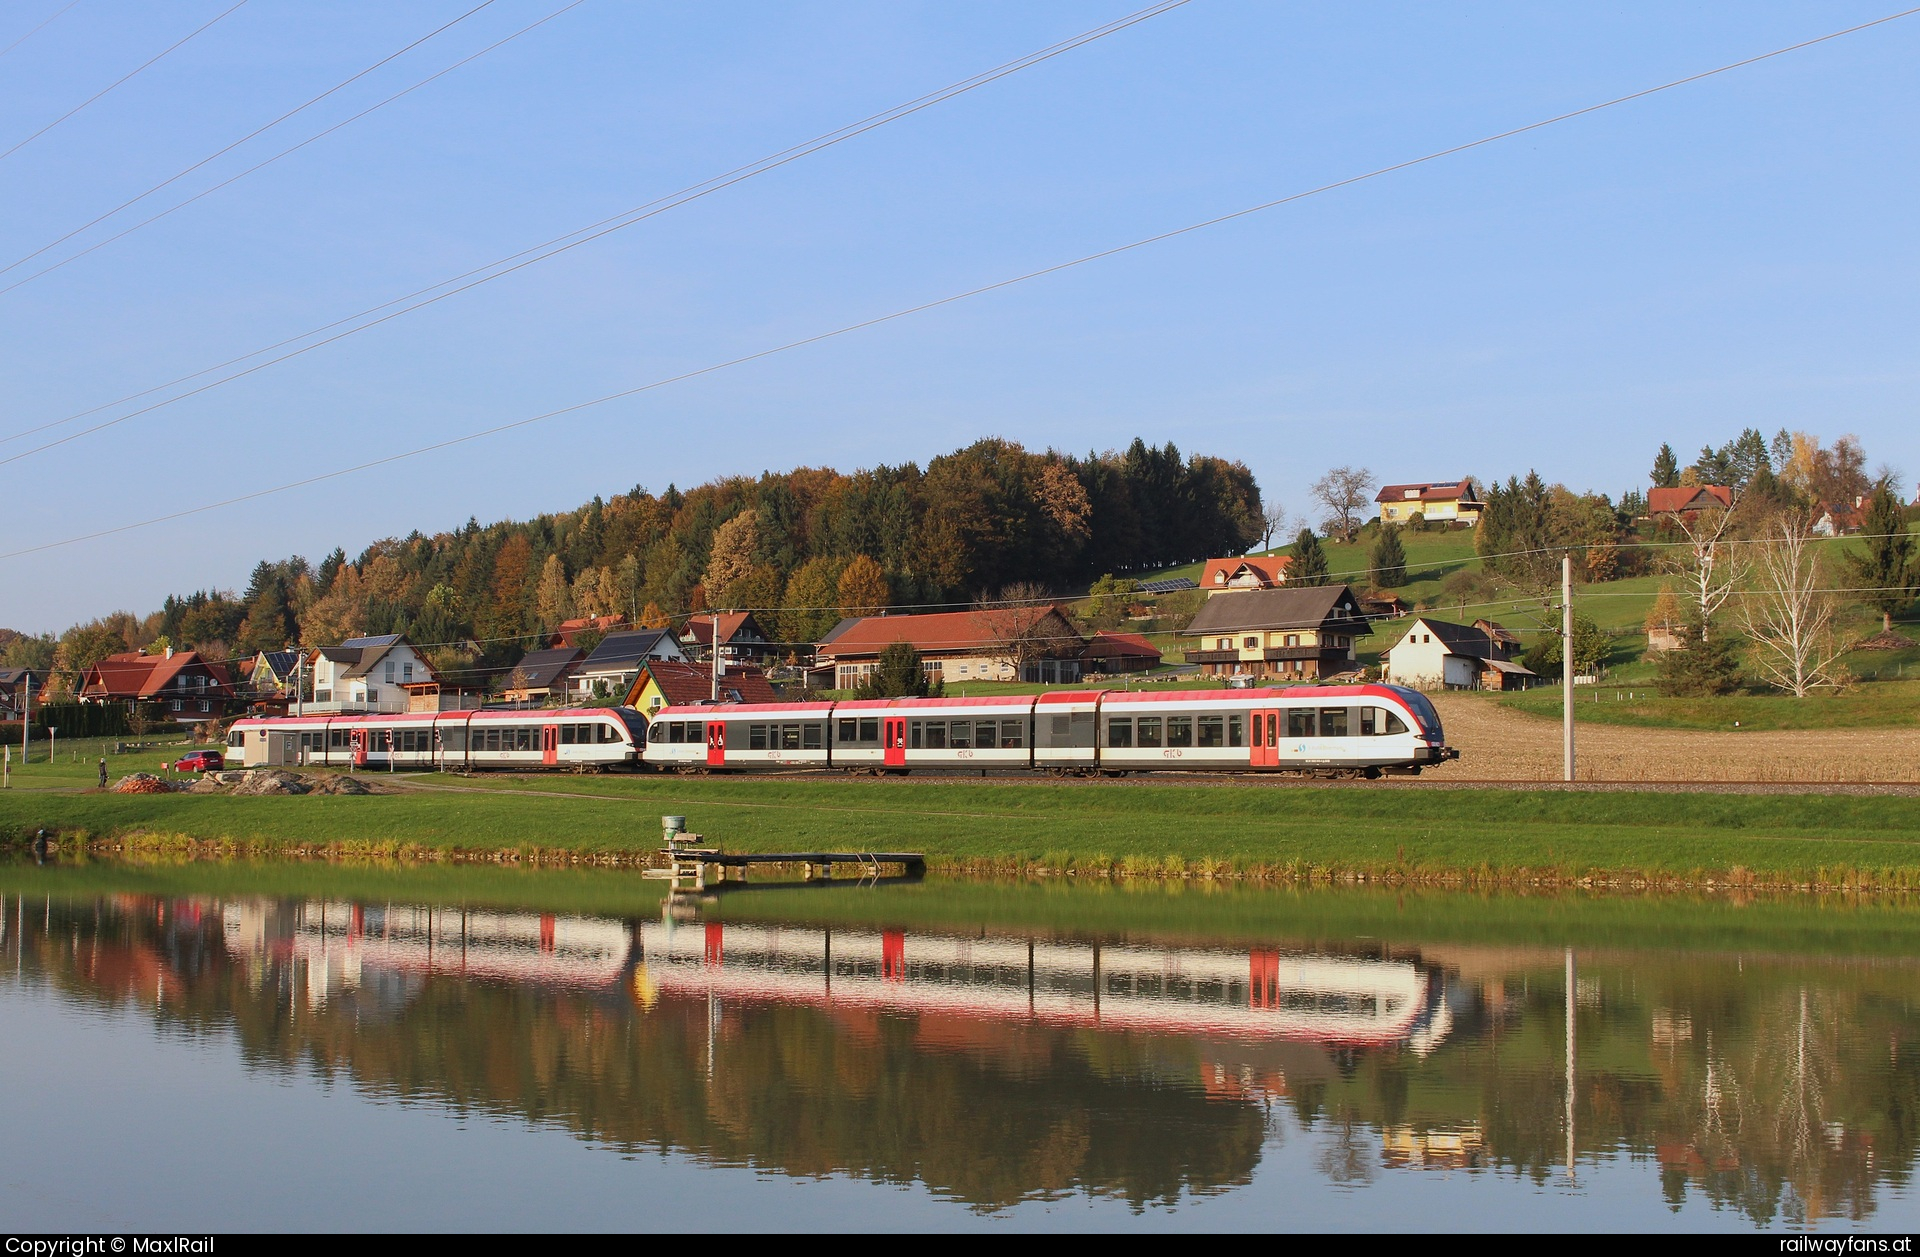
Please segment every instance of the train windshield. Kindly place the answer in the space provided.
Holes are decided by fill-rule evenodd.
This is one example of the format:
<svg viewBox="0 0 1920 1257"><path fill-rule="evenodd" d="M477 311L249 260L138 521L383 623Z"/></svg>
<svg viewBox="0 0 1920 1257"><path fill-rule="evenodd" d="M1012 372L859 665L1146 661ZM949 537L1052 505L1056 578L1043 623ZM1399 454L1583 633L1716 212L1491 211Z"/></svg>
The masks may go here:
<svg viewBox="0 0 1920 1257"><path fill-rule="evenodd" d="M1425 735L1436 741L1444 741L1444 734L1440 717L1428 697L1420 692L1406 689L1400 689L1396 691L1417 717Z"/></svg>
<svg viewBox="0 0 1920 1257"><path fill-rule="evenodd" d="M635 747L644 746L647 739L647 719L638 712L630 708L617 707L609 709L609 713L623 723Z"/></svg>

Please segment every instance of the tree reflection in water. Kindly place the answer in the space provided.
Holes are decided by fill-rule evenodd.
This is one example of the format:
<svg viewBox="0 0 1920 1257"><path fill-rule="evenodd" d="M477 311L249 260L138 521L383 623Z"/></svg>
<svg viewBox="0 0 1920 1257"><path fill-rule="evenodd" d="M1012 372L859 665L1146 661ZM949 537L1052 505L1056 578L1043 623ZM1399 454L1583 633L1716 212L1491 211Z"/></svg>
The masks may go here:
<svg viewBox="0 0 1920 1257"><path fill-rule="evenodd" d="M24 981L51 984L71 999L144 1009L171 1032L232 1033L255 1068L312 1071L409 1102L554 1126L628 1154L663 1150L795 1176L849 1175L927 1188L981 1210L1086 1191L1149 1207L1250 1183L1266 1150L1291 1123L1310 1129L1318 1175L1366 1191L1419 1168L1514 1174L1552 1184L1565 1157L1563 984L1559 951L1501 952L1172 945L765 927L671 933L650 922L273 901L120 897L8 907L5 935ZM1580 958L1574 1144L1583 1167L1621 1156L1656 1159L1667 1200L1677 1210L1693 1195L1759 1223L1873 1216L1878 1191L1910 1181L1920 1106L1915 967L1907 962L1772 960L1651 952Z"/></svg>

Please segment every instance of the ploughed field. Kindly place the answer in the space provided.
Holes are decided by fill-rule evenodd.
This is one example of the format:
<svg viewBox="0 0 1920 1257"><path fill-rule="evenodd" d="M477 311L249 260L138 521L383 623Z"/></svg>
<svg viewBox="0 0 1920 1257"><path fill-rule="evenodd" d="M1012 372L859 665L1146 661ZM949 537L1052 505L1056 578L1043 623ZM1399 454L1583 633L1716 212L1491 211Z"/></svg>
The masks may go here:
<svg viewBox="0 0 1920 1257"><path fill-rule="evenodd" d="M1702 729L1638 727L1579 719L1576 733L1578 774L1581 780L1640 782L1745 782L1768 783L1920 782L1920 725L1791 729ZM1462 751L1460 760L1430 774L1430 780L1557 781L1561 777L1562 755L1559 720L1512 709L1490 696L1465 693L1440 693L1431 696L1441 714L1450 744Z"/></svg>

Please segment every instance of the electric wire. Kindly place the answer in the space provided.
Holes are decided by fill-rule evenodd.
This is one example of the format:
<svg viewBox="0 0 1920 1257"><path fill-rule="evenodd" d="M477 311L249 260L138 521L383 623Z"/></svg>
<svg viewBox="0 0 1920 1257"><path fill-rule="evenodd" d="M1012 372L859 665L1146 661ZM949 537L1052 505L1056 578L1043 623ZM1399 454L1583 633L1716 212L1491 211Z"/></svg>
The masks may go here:
<svg viewBox="0 0 1920 1257"><path fill-rule="evenodd" d="M0 466L166 407L458 294L818 152L1185 5L1190 0L1162 0L1156 4L873 115L596 222L313 329L187 375L56 420L0 437L0 445L48 431L343 327L349 329L206 384L1 460ZM395 306L405 306L376 320L347 327Z"/></svg>
<svg viewBox="0 0 1920 1257"><path fill-rule="evenodd" d="M249 0L239 1L142 64L26 137L0 153L0 160L6 159L121 86L245 5Z"/></svg>
<svg viewBox="0 0 1920 1257"><path fill-rule="evenodd" d="M330 481L473 442L737 367L1160 243L1511 138L1697 82L1920 13L1916 7L1593 104L1271 200L942 297L663 378L523 418L512 420L344 467L138 521L0 553L0 561L139 530Z"/></svg>
<svg viewBox="0 0 1920 1257"><path fill-rule="evenodd" d="M80 0L67 0L69 1L48 17L9 44L4 49L0 49L0 59L5 57L80 3Z"/></svg>
<svg viewBox="0 0 1920 1257"><path fill-rule="evenodd" d="M280 160L297 152L424 87L576 8L587 0L571 0L559 9L528 25L299 142L224 179L161 211L0 288L1 296L85 257L181 210Z"/></svg>
<svg viewBox="0 0 1920 1257"><path fill-rule="evenodd" d="M353 83L492 5L497 0L484 0L479 4L344 80L139 194L0 269L0 274L5 274L160 191L261 134L337 93Z"/></svg>

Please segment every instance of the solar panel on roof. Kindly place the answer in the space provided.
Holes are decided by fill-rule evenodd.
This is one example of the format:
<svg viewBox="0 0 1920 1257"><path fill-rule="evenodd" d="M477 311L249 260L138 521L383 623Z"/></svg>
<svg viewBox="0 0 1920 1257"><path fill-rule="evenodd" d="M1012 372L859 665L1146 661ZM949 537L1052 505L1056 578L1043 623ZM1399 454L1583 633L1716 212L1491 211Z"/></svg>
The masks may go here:
<svg viewBox="0 0 1920 1257"><path fill-rule="evenodd" d="M1198 588L1197 583L1190 578L1182 577L1173 579L1144 582L1136 586L1140 592L1154 594L1176 592Z"/></svg>

